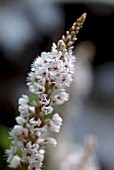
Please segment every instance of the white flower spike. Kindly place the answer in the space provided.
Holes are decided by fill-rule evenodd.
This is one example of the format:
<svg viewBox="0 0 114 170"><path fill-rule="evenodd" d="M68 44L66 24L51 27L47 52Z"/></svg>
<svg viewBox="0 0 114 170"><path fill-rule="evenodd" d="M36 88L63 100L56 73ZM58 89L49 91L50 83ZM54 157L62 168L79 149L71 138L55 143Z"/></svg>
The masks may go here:
<svg viewBox="0 0 114 170"><path fill-rule="evenodd" d="M20 116L16 117L17 126L16 124L10 133L12 140L11 144L10 149L6 150L7 160L9 167L14 168L18 167L30 170L41 170L43 163L45 152L45 148L48 146L54 147L57 143L55 139L47 136L48 137L44 138L44 134L49 130L55 133L59 133L62 123L62 119L58 113L54 113L54 109L53 106L62 104L69 100L69 95L66 91L65 88L71 84L73 80L73 75L75 68L76 59L72 52L73 46L72 46L75 41L80 28L82 28L84 22L86 17L85 12L73 25L70 30L66 32L66 36L62 36L62 39L58 41L57 45L53 43L51 50L51 52L42 52L41 55L36 58L31 67L31 71L28 75L27 82L27 86L29 87L29 91L33 93L35 96L36 101L31 99L26 95L22 95L22 97L18 100Z"/></svg>

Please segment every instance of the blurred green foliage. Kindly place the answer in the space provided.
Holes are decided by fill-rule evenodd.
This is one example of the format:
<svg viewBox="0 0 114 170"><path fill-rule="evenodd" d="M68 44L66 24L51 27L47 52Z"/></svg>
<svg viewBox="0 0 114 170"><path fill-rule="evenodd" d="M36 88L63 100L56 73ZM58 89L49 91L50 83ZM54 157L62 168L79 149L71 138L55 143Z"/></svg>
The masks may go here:
<svg viewBox="0 0 114 170"><path fill-rule="evenodd" d="M8 170L5 158L5 153L4 153L6 148L8 148L10 140L9 142L8 137L8 127L6 127L2 125L0 125L0 169L3 170Z"/></svg>
<svg viewBox="0 0 114 170"><path fill-rule="evenodd" d="M8 135L9 137L8 132L8 128L2 125L0 125L0 147L4 149L6 149L8 146L10 142L8 139Z"/></svg>

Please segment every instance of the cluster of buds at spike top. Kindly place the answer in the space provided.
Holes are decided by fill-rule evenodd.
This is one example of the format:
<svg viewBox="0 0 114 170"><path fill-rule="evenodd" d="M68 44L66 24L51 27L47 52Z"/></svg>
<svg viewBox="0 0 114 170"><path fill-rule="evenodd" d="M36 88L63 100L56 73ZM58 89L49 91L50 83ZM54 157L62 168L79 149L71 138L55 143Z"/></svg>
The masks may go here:
<svg viewBox="0 0 114 170"><path fill-rule="evenodd" d="M10 133L12 140L11 144L10 149L6 150L7 157L8 166L12 168L23 167L29 170L40 170L42 166L44 158L45 151L45 147L48 146L54 147L57 143L55 139L47 136L47 131L51 131L57 133L59 132L63 121L59 114L54 112L53 106L62 104L66 101L68 101L69 95L65 89L66 86L70 86L73 80L73 76L76 60L72 53L72 45L76 39L76 36L79 30L82 26L86 18L86 14L83 14L73 25L70 30L66 33L66 37L62 35L62 39L58 41L57 45L53 44L51 52L42 52L41 55L36 58L31 67L31 71L28 75L27 82L28 88L29 86L29 91L33 93L38 100L31 100L27 95L23 95L19 100L19 108L20 116L16 117L16 122L18 123L14 127Z"/></svg>

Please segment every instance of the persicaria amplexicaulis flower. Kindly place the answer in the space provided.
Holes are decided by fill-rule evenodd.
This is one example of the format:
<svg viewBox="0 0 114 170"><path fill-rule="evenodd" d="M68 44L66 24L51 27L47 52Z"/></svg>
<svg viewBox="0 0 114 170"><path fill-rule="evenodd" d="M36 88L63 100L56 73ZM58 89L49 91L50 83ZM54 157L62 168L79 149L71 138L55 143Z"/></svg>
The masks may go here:
<svg viewBox="0 0 114 170"><path fill-rule="evenodd" d="M30 170L40 170L43 164L44 157L45 153L45 149L47 146L54 147L57 145L56 139L49 137L47 132L50 131L55 133L59 133L62 123L62 119L59 113L54 113L53 105L60 105L69 100L69 94L67 93L65 87L70 86L73 80L73 74L75 69L76 59L72 51L73 47L72 44L76 41L76 37L86 18L85 12L73 25L70 30L66 32L66 36L63 35L61 40L58 41L57 45L53 43L51 50L51 52L42 52L41 55L36 58L31 67L31 70L27 78L27 86L29 87L29 91L35 95L35 99L31 100L28 95L22 95L18 102L20 115L16 117L17 126L16 124L9 134L12 139L10 149L7 149L6 151L8 166L12 168L22 167L22 168Z"/></svg>

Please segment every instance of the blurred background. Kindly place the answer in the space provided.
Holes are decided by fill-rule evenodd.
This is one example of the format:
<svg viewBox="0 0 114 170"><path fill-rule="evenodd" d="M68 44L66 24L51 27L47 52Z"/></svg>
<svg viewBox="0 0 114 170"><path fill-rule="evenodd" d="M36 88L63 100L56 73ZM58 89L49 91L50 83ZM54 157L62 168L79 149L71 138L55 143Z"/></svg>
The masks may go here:
<svg viewBox="0 0 114 170"><path fill-rule="evenodd" d="M19 97L23 94L28 94L28 90L26 86L26 76L30 69L30 65L34 59L38 55L43 51L50 51L51 44L58 41L62 34L72 26L72 24L82 13L87 12L87 18L83 28L79 33L74 52L77 57L77 64L74 83L70 89L68 90L71 96L69 102L57 110L61 111L64 121L60 137L58 137L59 143L59 148L61 153L61 147L63 147L63 141L66 142L66 146L74 146L78 143L83 143L84 137L92 133L97 138L96 156L99 168L99 170L114 170L114 90L114 42L114 0L98 0L94 1L84 0L76 0L72 1L68 0L61 1L54 3L47 1L42 3L37 0L0 0L0 170L8 170L4 156L4 150L8 145L8 129L13 127L15 123L15 117L17 113L17 102ZM65 113L62 113L64 108ZM53 152L56 151L56 147Z"/></svg>

